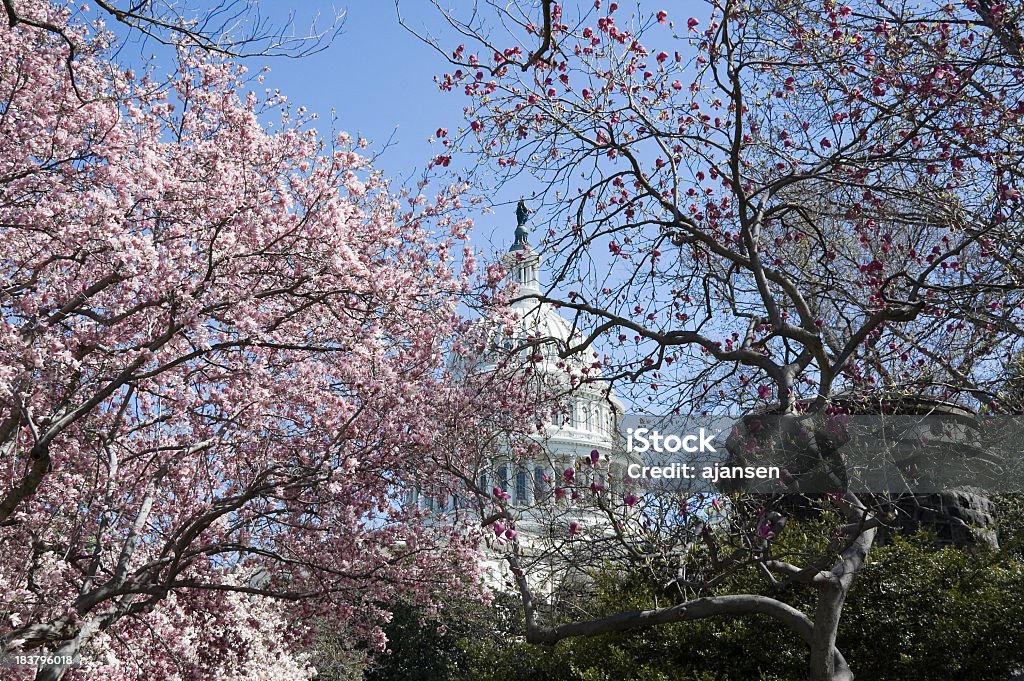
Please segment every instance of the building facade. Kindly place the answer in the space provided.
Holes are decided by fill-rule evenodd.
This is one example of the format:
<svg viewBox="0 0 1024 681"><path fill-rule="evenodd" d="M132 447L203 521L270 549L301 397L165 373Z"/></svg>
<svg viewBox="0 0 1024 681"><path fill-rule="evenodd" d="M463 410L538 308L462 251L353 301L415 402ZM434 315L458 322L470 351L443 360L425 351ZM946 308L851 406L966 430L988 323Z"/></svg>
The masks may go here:
<svg viewBox="0 0 1024 681"><path fill-rule="evenodd" d="M549 594L571 575L564 574L567 568L543 557L552 545L564 540L566 530L574 524L592 532L603 522L600 514L563 492L569 470L574 489L596 489L609 500L620 499L630 491L623 483L629 462L619 433L624 407L595 366L598 356L589 346L563 358L560 353L581 343L583 338L553 305L536 299L543 294L540 277L542 257L529 242L525 210L521 205L513 242L502 260L515 286L511 306L518 321L512 334L495 332L485 356L478 358L476 370L486 372L529 352L534 377L560 394L558 412L545 420L543 431L535 437L542 453L526 459L498 451L480 466L477 489L484 492L497 488L509 496L505 502L513 515L516 547L523 561L530 565L529 578L537 594ZM489 536L484 568L488 584L499 591L513 586L505 554L514 548L506 536ZM443 522L458 513L465 500L455 495L442 502L421 494L414 502Z"/></svg>

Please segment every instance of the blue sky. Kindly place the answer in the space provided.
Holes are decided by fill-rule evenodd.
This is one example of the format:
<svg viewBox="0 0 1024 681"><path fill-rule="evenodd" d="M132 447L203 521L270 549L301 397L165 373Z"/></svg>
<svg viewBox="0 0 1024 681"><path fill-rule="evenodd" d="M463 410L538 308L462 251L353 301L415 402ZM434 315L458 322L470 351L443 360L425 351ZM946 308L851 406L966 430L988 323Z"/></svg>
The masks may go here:
<svg viewBox="0 0 1024 681"><path fill-rule="evenodd" d="M259 13L276 27L284 25L292 11L296 33L306 32L315 17L322 28L330 28L332 17L342 10L345 14L341 33L321 52L299 58L255 56L242 60L253 74L265 65L270 68L263 86L279 89L293 103L320 115L319 130L330 136L332 111L338 120L333 126L370 141L369 153L380 153L374 164L396 183L413 183L418 180L430 159L441 151L438 145L429 141L440 126L453 130L463 123L462 107L467 103L461 93L440 92L433 78L445 71L447 64L436 51L400 25L394 0L305 0L294 4L259 0ZM502 206L496 214L473 216L478 224L471 241L483 254L508 247L515 227L514 206ZM111 20L107 26L130 40L117 57L121 63L136 65L141 59L155 54L158 69L173 67L173 52L150 41L143 45L125 35L120 26ZM427 0L401 0L402 19L416 30L438 25L438 12ZM215 0L195 0L187 5L198 12L218 4Z"/></svg>
<svg viewBox="0 0 1024 681"><path fill-rule="evenodd" d="M340 127L371 140L373 149L379 149L394 134L394 144L380 157L378 165L393 178L407 178L437 153L427 141L438 127L455 127L462 119L463 102L460 97L439 91L432 79L446 67L437 53L399 25L394 3L389 0L356 0L343 5L346 14L342 33L323 52L297 59L279 58L250 60L253 65L266 62L271 68L266 85L278 88L294 102L320 114L326 122L334 109ZM301 3L296 20L297 28L302 29L318 10L325 19L334 13L334 3L315 0ZM429 21L432 7L422 0L405 1L402 5L403 15L411 22Z"/></svg>
<svg viewBox="0 0 1024 681"><path fill-rule="evenodd" d="M306 0L294 6L296 30L302 30L318 12L325 23L341 9L345 12L343 31L323 52L300 58L253 58L248 61L253 69L265 63L271 68L264 84L280 89L293 102L321 115L321 129L327 134L332 110L337 114L337 127L370 140L373 152L381 152L375 165L396 182L416 182L431 158L441 152L441 146L428 142L439 127L454 130L464 123L463 108L469 101L459 92L440 92L433 78L450 69L442 55L400 24L394 0L350 0L340 3L321 0ZM470 239L483 255L508 249L516 225L514 204L498 206L495 213L473 215L477 225ZM402 19L411 28L424 35L439 27L440 15L428 0L400 0ZM505 201L517 201L520 192L529 196L529 187L506 187L500 192ZM275 2L260 1L261 11L271 18ZM279 16L286 19L284 5Z"/></svg>

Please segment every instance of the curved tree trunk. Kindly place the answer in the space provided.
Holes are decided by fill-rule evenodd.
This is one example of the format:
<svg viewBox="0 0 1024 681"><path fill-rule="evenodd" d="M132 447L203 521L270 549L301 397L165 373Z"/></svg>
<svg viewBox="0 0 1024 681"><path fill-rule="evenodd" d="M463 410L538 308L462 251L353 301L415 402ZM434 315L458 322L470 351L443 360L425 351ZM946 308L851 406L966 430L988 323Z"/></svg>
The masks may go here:
<svg viewBox="0 0 1024 681"><path fill-rule="evenodd" d="M852 672L841 657L834 654L837 632L843 605L848 591L835 583L828 583L821 588L814 620L814 630L810 647L810 681L850 681L854 678Z"/></svg>

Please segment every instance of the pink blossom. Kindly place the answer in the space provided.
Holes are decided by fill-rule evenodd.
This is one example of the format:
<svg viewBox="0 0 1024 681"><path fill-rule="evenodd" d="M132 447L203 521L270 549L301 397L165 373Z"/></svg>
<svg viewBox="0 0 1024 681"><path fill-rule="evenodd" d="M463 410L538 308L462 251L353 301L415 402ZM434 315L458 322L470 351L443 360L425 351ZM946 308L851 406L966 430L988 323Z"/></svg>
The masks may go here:
<svg viewBox="0 0 1024 681"><path fill-rule="evenodd" d="M384 646L385 610L367 605L406 598L430 608L444 589L473 595L481 528L432 527L419 504L397 499L447 499L437 468L451 413L477 413L486 408L446 374L441 347L455 346L465 329L456 309L469 283L451 262L464 244L460 184L407 204L369 164L364 141L343 133L323 139L309 123L313 118L275 91L249 92L256 82L228 60L182 49L162 80L128 74L114 61L103 30L78 24L60 3L18 0L19 10L53 25L53 31L0 20L0 196L32 198L0 201L0 257L5 267L0 336L0 401L8 411L15 391L24 401L27 421L0 434L0 445L26 463L2 470L0 587L6 595L5 636L44 631L33 644L51 650L73 638L91 650L92 666L75 676L118 679L126 672L101 660L132 660L131 676L141 678L309 678L300 650L311 621L325 619L371 648ZM65 546L87 536L90 560L59 550L32 551L36 547ZM301 585L310 595L285 607L274 597ZM116 606L133 599L150 603L137 613ZM58 32L79 48L72 64ZM268 595L242 593L256 577ZM399 545L409 550L401 561L392 561ZM186 557L173 569L167 556Z"/></svg>

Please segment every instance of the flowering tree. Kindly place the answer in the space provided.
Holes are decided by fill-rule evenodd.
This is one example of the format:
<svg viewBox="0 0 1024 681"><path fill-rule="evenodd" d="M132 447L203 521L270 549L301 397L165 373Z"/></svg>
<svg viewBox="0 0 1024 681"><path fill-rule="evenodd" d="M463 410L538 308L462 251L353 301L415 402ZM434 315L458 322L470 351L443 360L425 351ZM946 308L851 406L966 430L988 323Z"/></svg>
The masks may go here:
<svg viewBox="0 0 1024 681"><path fill-rule="evenodd" d="M473 587L475 533L456 527L425 529L419 513L395 503L407 487L430 475L438 414L429 396L442 389L443 343L457 324L455 296L464 285L449 256L468 224L457 218L459 188L445 188L432 200L414 196L404 210L345 133L327 143L275 93L244 93L243 69L181 52L179 74L165 85L118 68L105 58L105 35L68 22L68 11L44 2L18 2L19 11L60 28L62 34L24 22L4 21L0 43L0 268L0 591L0 639L4 653L52 653L35 678L59 679L69 671L68 657L81 654L86 673L111 678L289 678L309 675L309 664L293 654L314 616L343 623L381 645L379 604L397 592L427 603L437 591ZM65 36L77 45L72 79ZM260 118L281 111L273 133ZM430 222L451 235L435 241Z"/></svg>
<svg viewBox="0 0 1024 681"><path fill-rule="evenodd" d="M547 228L542 247L558 259L551 288L536 298L574 314L584 337L560 349L565 357L596 341L607 351L606 375L638 386L635 398L678 413L810 413L826 419L840 396L869 395L872 401L921 396L940 401L967 401L999 411L999 383L1021 343L1021 120L1024 98L1020 8L984 2L914 6L885 2L711 2L701 17L673 17L665 10L598 0L574 12L550 0L528 6L488 3L492 12L462 16L437 8L458 38L429 38L453 65L438 84L468 96L467 125L444 141L449 149L435 161L447 166L459 150L485 157L499 181L532 181ZM811 679L850 679L851 671L834 644L844 600L884 518L835 481L836 535L825 556L800 566L763 552L774 531L761 507L743 530L754 535L727 566L753 565L773 581L810 584L820 592L818 610L809 616L780 600L746 595L686 598L674 607L546 628L532 611L532 596L523 588L529 639L538 642L697 617L759 613L774 617L809 643Z"/></svg>
<svg viewBox="0 0 1024 681"><path fill-rule="evenodd" d="M335 14L328 28L318 28L315 20L306 35L295 32L294 15L290 15L284 25L278 26L260 14L258 4L250 0L230 0L194 9L187 4L162 0L151 0L147 2L129 2L121 0L90 0L79 7L81 11L97 10L101 17L110 18L144 37L167 45L184 46L226 56L239 57L258 55L269 56L304 56L320 50L340 32L344 12ZM81 42L75 32L67 30L62 20L53 21L46 10L36 2L19 0L2 0L7 22L12 26L22 24L48 31L61 38L69 49L68 62L72 62Z"/></svg>

